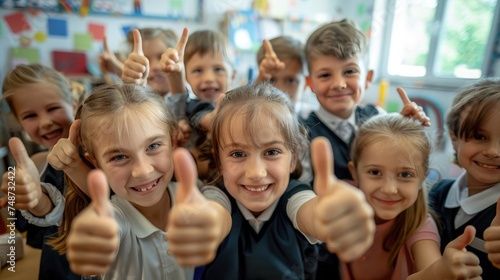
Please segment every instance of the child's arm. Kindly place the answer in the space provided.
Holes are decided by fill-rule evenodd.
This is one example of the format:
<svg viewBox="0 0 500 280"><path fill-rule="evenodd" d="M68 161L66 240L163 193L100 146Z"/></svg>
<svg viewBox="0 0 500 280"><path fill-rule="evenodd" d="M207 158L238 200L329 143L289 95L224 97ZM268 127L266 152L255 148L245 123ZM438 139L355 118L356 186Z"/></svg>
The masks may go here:
<svg viewBox="0 0 500 280"><path fill-rule="evenodd" d="M99 170L94 170L89 173L88 180L88 185L92 202L73 220L67 240L67 257L72 271L78 274L85 275L97 275L104 274L109 268L115 260L116 253L119 247L119 226L114 218L113 209L109 197L109 187L105 176L103 172Z"/></svg>
<svg viewBox="0 0 500 280"><path fill-rule="evenodd" d="M419 106L414 102L411 101L408 97L406 93L403 88L397 87L397 91L404 105L400 113L402 115L411 118L413 118L419 121L425 126L429 126L431 125L429 117L427 117L421 106Z"/></svg>
<svg viewBox="0 0 500 280"><path fill-rule="evenodd" d="M413 244L411 249L417 272L409 276L407 279L412 280L420 279L424 280L435 279L473 279L480 276L482 272L478 257L471 252L467 252L465 248L473 239L475 235L475 228L468 225L462 235L458 237L447 245L443 254L441 257L439 246L436 241L426 240L422 240Z"/></svg>
<svg viewBox="0 0 500 280"><path fill-rule="evenodd" d="M484 232L485 248L488 253L488 258L495 267L500 269L500 196L497 202L496 215L491 224Z"/></svg>
<svg viewBox="0 0 500 280"><path fill-rule="evenodd" d="M267 40L263 40L263 44L265 51L265 56L262 60L259 65L259 73L255 81L255 83L265 82L271 79L273 74L285 68L285 64L279 59L273 49L271 43Z"/></svg>
<svg viewBox="0 0 500 280"><path fill-rule="evenodd" d="M40 180L40 175L36 166L29 156L22 142L19 138L13 137L9 141L9 148L17 164L14 172L7 172L3 175L1 189L6 197L0 199L0 206L5 206L10 202L14 202L12 206L16 209L21 210L29 210L34 216L43 217L49 213L54 207L48 195L42 191L42 188ZM15 200L6 200L11 197Z"/></svg>
<svg viewBox="0 0 500 280"><path fill-rule="evenodd" d="M64 171L67 176L86 194L89 194L87 186L87 176L91 169L81 158L78 152L78 144L77 133L79 129L81 120L77 119L73 123L70 128L69 137L67 138L61 138L51 150L47 158L48 161L55 169Z"/></svg>
<svg viewBox="0 0 500 280"><path fill-rule="evenodd" d="M181 94L186 92L186 86L184 66L183 60L184 52L188 38L189 34L188 28L184 28L180 40L175 48L168 48L166 52L162 54L160 63L163 71L167 72L167 79L169 86L169 92L172 94Z"/></svg>
<svg viewBox="0 0 500 280"><path fill-rule="evenodd" d="M327 246L330 252L337 254L342 261L349 262L357 259L370 247L373 241L375 230L375 226L372 209L366 201L364 194L358 189L353 187L346 183L338 180L333 174L333 155L329 141L323 137L316 137L311 144L311 159L315 175L314 188L317 196L303 204L298 211L297 218L299 229L304 233L323 241Z"/></svg>
<svg viewBox="0 0 500 280"><path fill-rule="evenodd" d="M220 244L230 231L232 223L230 214L227 209L217 202L208 200L201 194L196 185L197 176L196 167L192 158L189 152L183 148L179 148L174 151L174 167L176 179L178 180L178 186L176 192L175 204L171 211L167 233L167 239L169 243L169 250L176 258L178 263L183 266L197 266L209 263L214 259L218 248Z"/></svg>
<svg viewBox="0 0 500 280"><path fill-rule="evenodd" d="M134 47L132 52L128 56L124 64L124 65L121 77L124 83L134 83L139 85L146 86L147 84L147 78L149 74L149 62L148 58L144 54L142 48L142 38L139 30L136 29L132 30L134 41Z"/></svg>

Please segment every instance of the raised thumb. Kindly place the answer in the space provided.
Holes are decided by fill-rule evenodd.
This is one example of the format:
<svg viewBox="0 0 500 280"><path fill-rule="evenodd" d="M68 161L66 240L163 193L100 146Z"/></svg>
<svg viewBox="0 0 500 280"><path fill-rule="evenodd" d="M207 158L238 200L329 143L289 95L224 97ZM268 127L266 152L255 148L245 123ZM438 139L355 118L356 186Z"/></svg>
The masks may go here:
<svg viewBox="0 0 500 280"><path fill-rule="evenodd" d="M459 236L448 244L447 247L453 248L458 250L462 250L466 248L465 247L471 243L475 236L476 230L473 226L469 225L465 229L463 234Z"/></svg>
<svg viewBox="0 0 500 280"><path fill-rule="evenodd" d="M192 155L184 148L178 148L174 150L173 157L175 176L178 183L176 194L176 203L189 203L198 202L204 198L199 191L197 185L197 170Z"/></svg>
<svg viewBox="0 0 500 280"><path fill-rule="evenodd" d="M311 157L312 165L314 173L314 190L318 196L325 195L332 191L332 188L336 180L333 174L333 154L330 143L328 139L324 137L317 137L312 140L311 145Z"/></svg>
<svg viewBox="0 0 500 280"><path fill-rule="evenodd" d="M15 160L18 167L20 168L28 171L33 163L27 152L27 151L23 143L20 139L16 137L12 137L11 139L10 137L8 144L9 144L9 148Z"/></svg>
<svg viewBox="0 0 500 280"><path fill-rule="evenodd" d="M87 181L89 192L90 197L92 201L91 203L92 207L96 212L100 216L113 217L113 212L111 204L109 197L109 188L105 174L100 170L96 169L90 171L87 178Z"/></svg>
<svg viewBox="0 0 500 280"><path fill-rule="evenodd" d="M144 55L142 45L142 38L139 30L138 29L134 29L132 30L133 34L134 44L133 48L133 52L138 54L140 55Z"/></svg>

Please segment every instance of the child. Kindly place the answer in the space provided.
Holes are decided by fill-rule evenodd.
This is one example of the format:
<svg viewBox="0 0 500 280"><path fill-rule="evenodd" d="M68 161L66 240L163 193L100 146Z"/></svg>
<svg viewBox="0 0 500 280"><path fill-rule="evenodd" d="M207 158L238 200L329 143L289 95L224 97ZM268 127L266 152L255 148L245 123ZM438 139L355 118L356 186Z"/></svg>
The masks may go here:
<svg viewBox="0 0 500 280"><path fill-rule="evenodd" d="M89 184L92 203L74 219L67 240L67 254L72 270L83 275L105 274L103 279L193 279L193 269L180 267L168 253L169 243L166 239L165 232L171 230L167 226L171 220L176 222L173 228L187 224L195 225L204 235L189 234L186 230L180 243L194 244L204 252L205 256L194 255L191 259L189 249L178 245L175 252L181 257L182 264L190 266L210 261L220 241L226 236L230 226L229 213L221 206L214 202L205 201L193 186L192 181L196 174L189 174L189 180L184 180L186 173L180 173L179 177L189 189L183 190L174 198L176 185L171 182L174 168L179 160L172 165L172 152L174 148L176 129L175 119L162 98L154 92L140 86L127 84L123 85L108 85L94 89L91 95L83 103L80 113L81 124L79 134L86 158L97 168L103 171L89 174ZM174 214L172 207L178 203L191 204L192 207L183 207ZM107 182L115 194L109 199ZM196 217L188 215L195 207ZM186 153L179 157L185 161Z"/></svg>
<svg viewBox="0 0 500 280"><path fill-rule="evenodd" d="M475 83L460 90L454 100L446 121L451 139L458 161L464 172L455 180L446 179L435 185L431 190L429 195L430 205L436 213L442 226L441 239L444 244L457 237L467 225L472 225L478 230L473 241L466 249L479 257L481 266L483 270L482 279L499 279L500 274L498 258L499 246L494 246L500 239L498 234L499 228L496 217L500 192L500 130L498 124L500 117L500 80L487 79Z"/></svg>
<svg viewBox="0 0 500 280"><path fill-rule="evenodd" d="M53 206L51 200L60 202L64 200L65 185L63 172L55 169L47 163L47 151L34 155L30 159L20 139L11 139L8 145L18 165L16 172L16 199L15 208L21 210L22 215L17 215L16 226L21 232L27 231L27 244L36 248L42 248L42 254L39 275L39 279L80 279L77 275L71 273L65 257L52 250L46 243L49 238L57 232L57 226L63 210L63 206ZM31 65L19 65L5 77L2 89L3 95L16 119L24 130L35 143L42 145L51 150L61 138L67 138L74 118L74 111L76 104L73 99L69 81L60 73L43 65L33 64ZM3 176L2 191L6 193L8 184L7 176Z"/></svg>
<svg viewBox="0 0 500 280"><path fill-rule="evenodd" d="M257 53L257 63L259 66L259 73L254 83L257 83L269 81L274 86L288 94L294 105L299 97L301 91L305 85L304 67L305 63L303 45L300 41L289 36L279 36L269 40L264 40L262 45Z"/></svg>
<svg viewBox="0 0 500 280"><path fill-rule="evenodd" d="M318 195L307 185L290 178L298 162L301 150L308 146L304 129L300 124L289 98L286 94L268 84L262 83L242 86L227 92L214 119L212 135L215 165L221 178L217 181L227 196L210 196L208 187L203 191L206 196L219 201L231 211L232 227L229 235L220 246L215 260L204 271L204 279L314 279L317 257L314 247L309 244L319 240L324 241L330 250L338 253L341 259L348 261L356 259L370 246L374 227L371 209L357 189L335 179L329 172L332 162L330 145L322 138L312 145L312 154L317 174L315 189Z"/></svg>
<svg viewBox="0 0 500 280"><path fill-rule="evenodd" d="M375 213L376 233L373 245L362 257L352 262L342 264L343 279L459 279L479 277L481 271L478 258L473 254L463 250L473 239L474 228L465 229L465 233L447 245L442 258L439 246L440 239L435 222L427 211L424 181L428 172L428 162L431 149L430 143L420 123L412 119L396 114L375 116L361 126L353 143L349 168L356 183L363 192Z"/></svg>
<svg viewBox="0 0 500 280"><path fill-rule="evenodd" d="M311 139L320 136L326 137L330 140L335 157L334 168L335 175L340 179L353 180L348 168L350 144L357 128L366 120L385 111L372 105L360 106L364 90L370 85L373 75L373 70L365 71L366 37L349 19L323 25L311 34L306 43L305 52L309 70L309 83L319 102L320 107L316 112L312 112L306 121ZM399 92L403 97L404 106L400 114L420 119L424 124L429 125L429 120L423 113L421 109L408 100L405 93ZM305 156L303 162L305 173L301 180L308 181L312 180L308 161L309 157Z"/></svg>
<svg viewBox="0 0 500 280"><path fill-rule="evenodd" d="M143 40L141 47L141 53L134 58L135 63L133 67L141 67L137 65L145 65L146 60L148 65L147 72L144 68L145 75L144 78L148 85L161 95L166 96L169 92L169 86L166 74L161 67L160 60L162 55L167 49L167 48L175 46L178 38L174 31L169 29L153 28L143 28L141 29L137 29ZM100 68L106 71L113 72L122 77L128 77L128 73L123 73L124 64L110 52L106 45L104 51L100 56ZM134 45L134 37L133 30L127 34L127 42L131 49Z"/></svg>

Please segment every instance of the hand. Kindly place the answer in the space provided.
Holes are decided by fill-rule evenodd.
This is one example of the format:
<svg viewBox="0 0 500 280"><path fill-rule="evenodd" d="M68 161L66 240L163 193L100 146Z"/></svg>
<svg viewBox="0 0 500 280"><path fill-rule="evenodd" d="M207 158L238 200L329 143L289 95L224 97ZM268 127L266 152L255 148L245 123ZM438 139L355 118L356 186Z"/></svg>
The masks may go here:
<svg viewBox="0 0 500 280"><path fill-rule="evenodd" d="M333 155L329 141L323 137L316 137L311 144L311 156L312 164L315 176L314 183L314 190L318 196L318 200L313 210L314 216L314 227L317 237L325 243L329 251L337 254L342 261L349 262L358 259L372 244L375 231L375 226L372 207L366 202L364 194L358 189L351 186L344 182L337 179L333 174Z"/></svg>
<svg viewBox="0 0 500 280"><path fill-rule="evenodd" d="M488 258L495 267L500 269L500 197L497 202L496 211L496 215L491 224L484 232L485 248L488 253Z"/></svg>
<svg viewBox="0 0 500 280"><path fill-rule="evenodd" d="M82 120L77 119L73 123L70 128L69 134L69 138L61 138L54 146L49 153L47 159L51 166L58 170L64 171L68 169L72 169L77 167L83 162L78 152L78 138L77 136L81 121Z"/></svg>
<svg viewBox="0 0 500 280"><path fill-rule="evenodd" d="M175 204L171 211L167 233L167 237L169 244L169 252L176 257L178 263L182 266L186 266L191 267L210 263L215 257L217 249L224 235L223 230L222 218L217 213L217 212L199 191L196 185L197 177L197 173L195 164L189 152L183 148L177 148L173 155L175 176L178 181L175 199Z"/></svg>
<svg viewBox="0 0 500 280"><path fill-rule="evenodd" d="M147 78L149 74L150 67L148 58L144 55L142 47L142 38L140 32L136 28L131 31L133 32L134 44L133 51L129 55L126 61L125 60L123 71L121 76L124 83L133 83L145 86L147 83Z"/></svg>
<svg viewBox="0 0 500 280"><path fill-rule="evenodd" d="M72 271L78 274L85 275L95 275L104 274L109 268L114 261L116 252L119 246L118 225L114 218L112 205L109 199L109 187L105 176L103 172L99 170L92 170L88 176L88 185L92 202L73 220L67 240L67 257Z"/></svg>
<svg viewBox="0 0 500 280"><path fill-rule="evenodd" d="M109 48L107 44L107 39L105 36L103 39L103 51L99 56L99 65L101 72L106 73L108 72L117 74L117 75L121 76L124 65Z"/></svg>
<svg viewBox="0 0 500 280"><path fill-rule="evenodd" d="M276 72L280 71L285 68L285 64L279 59L273 49L271 43L267 40L263 40L263 44L265 51L265 56L262 60L259 65L259 75L256 81L258 82L269 81Z"/></svg>
<svg viewBox="0 0 500 280"><path fill-rule="evenodd" d="M162 54L160 63L163 71L167 73L175 73L173 72L181 73L184 71L183 66L183 58L185 49L189 34L188 28L184 28L180 40L175 48L168 48L166 52Z"/></svg>
<svg viewBox="0 0 500 280"><path fill-rule="evenodd" d="M191 136L192 130L191 126L187 120L185 119L180 119L178 123L179 132L178 135L178 141L177 141L179 146L185 146L189 141Z"/></svg>
<svg viewBox="0 0 500 280"><path fill-rule="evenodd" d="M419 121L425 126L429 126L431 125L429 116L428 118L420 105L419 107L415 102L412 102L408 97L406 93L403 88L397 87L397 91L400 97L403 102L403 107L400 113L402 115L411 118L413 118Z"/></svg>
<svg viewBox="0 0 500 280"><path fill-rule="evenodd" d="M31 210L37 207L42 198L43 195L40 184L40 175L36 166L29 156L22 142L19 138L13 137L8 141L9 148L17 165L16 166L15 175L13 180L9 179L9 172L4 173L2 180L1 190L4 194L6 196L0 199L0 206L5 206L7 203L7 196L12 196L13 193L15 198L14 208L21 210ZM38 213L32 213L36 215Z"/></svg>
<svg viewBox="0 0 500 280"><path fill-rule="evenodd" d="M467 252L466 246L470 244L474 238L476 230L473 226L467 226L465 229L463 234L452 241L445 248L442 259L443 263L442 267L448 270L444 279L472 279L481 275L482 269L479 263L479 258L471 252Z"/></svg>
<svg viewBox="0 0 500 280"><path fill-rule="evenodd" d="M221 93L217 98L214 110L211 111L201 118L200 122L200 126L203 130L207 131L207 134L209 138L211 137L212 127L212 121L217 113L225 96L225 93Z"/></svg>

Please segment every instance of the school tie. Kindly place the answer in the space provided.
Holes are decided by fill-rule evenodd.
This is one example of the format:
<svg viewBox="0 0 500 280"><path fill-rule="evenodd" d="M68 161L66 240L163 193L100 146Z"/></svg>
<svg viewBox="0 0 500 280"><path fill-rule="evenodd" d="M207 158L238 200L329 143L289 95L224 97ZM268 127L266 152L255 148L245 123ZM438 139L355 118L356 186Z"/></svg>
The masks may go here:
<svg viewBox="0 0 500 280"><path fill-rule="evenodd" d="M353 131L353 129L351 125L350 125L348 121L341 121L336 130L336 134L347 144L349 144Z"/></svg>

